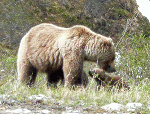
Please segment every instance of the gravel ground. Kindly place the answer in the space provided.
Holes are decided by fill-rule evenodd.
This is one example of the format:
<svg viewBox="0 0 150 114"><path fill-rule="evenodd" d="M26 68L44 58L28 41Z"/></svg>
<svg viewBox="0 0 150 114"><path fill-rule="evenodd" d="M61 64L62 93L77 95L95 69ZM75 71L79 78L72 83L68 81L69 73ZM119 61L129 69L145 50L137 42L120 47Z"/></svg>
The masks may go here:
<svg viewBox="0 0 150 114"><path fill-rule="evenodd" d="M41 95L34 95L29 97L29 100L22 101L18 101L18 100L12 98L12 96L8 95L0 95L0 114L5 114L9 113L14 114L18 113L19 114L50 114L48 113L62 114L75 113L73 114L83 113L87 114L89 113L108 112L100 108L94 107L85 107L80 105L78 106L72 106L68 107L59 105L61 104L55 103L47 103L45 96L40 94Z"/></svg>
<svg viewBox="0 0 150 114"><path fill-rule="evenodd" d="M27 98L23 101L19 101L9 95L0 95L0 114L52 114L50 113L59 114L86 114L101 113L110 114L114 113L121 114L130 114L131 112L135 114L141 114L138 109L142 109L143 105L140 103L127 103L127 105L125 106L121 104L116 103L112 103L101 107L91 106L85 107L87 106L82 105L72 106L63 106L58 103L55 103L55 100L53 100L45 96L45 95L40 94L38 95L33 95ZM49 102L51 100L54 102ZM150 109L150 105L148 108Z"/></svg>
<svg viewBox="0 0 150 114"><path fill-rule="evenodd" d="M24 101L22 102L16 102L12 104L8 103L4 103L0 105L0 113L3 114L9 113L13 114L17 113L21 114L20 113L26 114L24 113L29 114L47 114L51 113L60 114L75 114L82 113L86 114L91 113L105 113L103 112L107 113L108 112L100 108L93 107L89 107L83 108L82 106L70 107L65 107L61 106L58 104L53 104L53 106L51 105L45 104L41 102L42 103L28 101Z"/></svg>

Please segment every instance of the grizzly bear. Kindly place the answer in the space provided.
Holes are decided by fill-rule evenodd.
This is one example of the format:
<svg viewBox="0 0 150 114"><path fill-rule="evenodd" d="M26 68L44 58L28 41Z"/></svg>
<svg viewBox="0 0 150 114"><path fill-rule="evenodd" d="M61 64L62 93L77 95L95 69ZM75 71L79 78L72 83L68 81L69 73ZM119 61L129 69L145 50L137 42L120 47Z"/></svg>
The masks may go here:
<svg viewBox="0 0 150 114"><path fill-rule="evenodd" d="M47 77L48 83L56 79L57 81L57 75L56 78L53 74L53 72L57 71L62 68L63 70L65 86L70 87L77 84L82 86L83 82L82 79L83 63L85 60L90 61L97 62L98 66L108 72L116 72L114 63L115 57L115 48L111 38L108 38L92 31L88 28L84 26L80 25L76 25L70 28L65 28L56 26L52 24L47 23L43 23L32 28L29 31L21 40L18 52L17 59L17 64L18 80L20 80L20 82L24 82L29 85L32 85L35 81L37 73L38 72L42 72L47 74Z"/></svg>
<svg viewBox="0 0 150 114"><path fill-rule="evenodd" d="M93 78L94 78L97 83L98 90L99 88L100 90L100 86L105 86L103 87L108 86L110 86L111 89L113 86L117 86L118 89L121 89L123 87L129 89L129 87L127 83L126 83L124 78L122 77L113 77L106 74L105 75L105 71L103 69L97 68L92 69L94 70L89 71L89 75Z"/></svg>

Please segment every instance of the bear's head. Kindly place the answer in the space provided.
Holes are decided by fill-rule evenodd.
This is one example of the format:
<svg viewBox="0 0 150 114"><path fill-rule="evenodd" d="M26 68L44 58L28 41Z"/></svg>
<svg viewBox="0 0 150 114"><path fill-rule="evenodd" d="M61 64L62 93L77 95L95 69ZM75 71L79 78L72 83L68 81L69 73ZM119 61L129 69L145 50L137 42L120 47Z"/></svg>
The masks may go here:
<svg viewBox="0 0 150 114"><path fill-rule="evenodd" d="M87 56L85 56L87 60L97 61L97 63L99 68L104 70L109 73L114 72L116 71L114 62L115 58L115 49L112 39L110 38L105 37L101 35L94 35L96 36L90 39L85 47L85 55Z"/></svg>
<svg viewBox="0 0 150 114"><path fill-rule="evenodd" d="M97 61L99 68L103 69L104 70L109 73L116 72L114 60L116 59L114 58L112 58L112 59L104 61L97 60Z"/></svg>
<svg viewBox="0 0 150 114"><path fill-rule="evenodd" d="M101 51L100 54L100 55L97 59L97 63L99 67L100 68L104 70L109 73L114 72L116 72L114 60L115 60L115 48L113 42L111 38L107 38L105 37L99 36L101 40L100 47L99 47Z"/></svg>

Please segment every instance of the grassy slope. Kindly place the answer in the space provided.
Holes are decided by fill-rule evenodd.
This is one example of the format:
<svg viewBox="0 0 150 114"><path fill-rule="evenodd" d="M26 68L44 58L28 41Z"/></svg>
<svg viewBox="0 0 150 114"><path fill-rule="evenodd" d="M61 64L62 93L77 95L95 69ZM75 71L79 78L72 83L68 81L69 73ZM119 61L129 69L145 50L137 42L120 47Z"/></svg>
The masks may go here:
<svg viewBox="0 0 150 114"><path fill-rule="evenodd" d="M131 89L130 91L122 89L119 93L118 90L114 88L113 91L107 91L107 90L103 88L99 91L96 91L96 85L94 81L89 77L90 83L89 81L88 87L84 90L78 89L75 91L71 91L67 88L60 87L59 89L52 89L47 90L46 88L46 84L45 75L43 74L39 74L37 81L35 85L32 89L29 89L25 86L17 86L16 62L16 57L15 52L9 49L3 48L5 47L0 46L1 55L0 62L0 81L1 79L0 86L0 94L6 94L11 95L18 100L21 101L27 100L29 96L37 94L43 94L49 97L52 97L46 102L50 105L57 103L62 106L68 106L75 107L80 105L84 108L85 107L93 106L98 107L114 102L119 103L125 105L130 102L139 102L143 104L145 106L141 109L138 110L143 113L144 113L148 111L147 106L149 105L150 99L150 83L148 78L149 74L149 65L150 61L149 58L150 50L149 52L150 47L149 43L150 44L149 38L144 38L141 34L141 37L139 37L133 36L132 39L129 35L125 35L127 36L122 37L117 48L117 52L119 52L121 56L121 58L120 63L116 65L118 72L114 74L111 75L117 75L117 74L125 77L126 78ZM85 62L84 67L84 71L88 72L90 68L93 68L94 64L87 62ZM137 78L137 76L142 76L142 78ZM142 68L141 70L138 68Z"/></svg>
<svg viewBox="0 0 150 114"><path fill-rule="evenodd" d="M61 0L22 0L18 1L14 0L1 0L0 7L0 42L1 42L9 47L14 48L19 44L20 40L27 31L32 27L40 23L51 23L55 24L59 26L68 27L78 24L84 25L90 28L94 31L103 35L112 37L115 41L118 39L120 39L118 34L122 33L122 31L127 28L125 28L126 24L128 24L128 31L132 31L134 33L138 34L138 35L142 33L148 36L149 36L150 32L149 31L150 28L149 21L140 14L137 10L138 10L138 6L136 5L135 0L127 0L129 1L123 0L105 0L108 2L103 2L95 1L95 4L89 2L92 0L66 0L62 2ZM97 14L101 14L101 16L95 15ZM103 9L104 6L107 9ZM99 6L103 5L103 7Z"/></svg>

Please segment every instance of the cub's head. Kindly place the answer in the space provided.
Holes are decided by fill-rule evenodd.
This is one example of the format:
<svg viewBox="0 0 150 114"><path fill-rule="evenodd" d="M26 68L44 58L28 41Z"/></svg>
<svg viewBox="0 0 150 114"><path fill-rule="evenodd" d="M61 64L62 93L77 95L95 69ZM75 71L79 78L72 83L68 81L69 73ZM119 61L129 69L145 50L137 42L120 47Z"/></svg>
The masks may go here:
<svg viewBox="0 0 150 114"><path fill-rule="evenodd" d="M95 68L94 69L89 71L89 75L93 78L94 78L98 85L101 85L103 80L104 81L105 81L106 75L105 76L105 71L103 69Z"/></svg>
<svg viewBox="0 0 150 114"><path fill-rule="evenodd" d="M117 77L113 77L106 74L105 75L105 71L102 69L98 68L94 68L94 69L89 71L89 75L93 78L94 78L97 83L98 87L100 85L104 86L108 85L112 88L113 86L117 86L120 90L122 87L129 89L130 89L128 85L124 79L125 78Z"/></svg>

